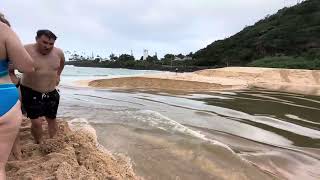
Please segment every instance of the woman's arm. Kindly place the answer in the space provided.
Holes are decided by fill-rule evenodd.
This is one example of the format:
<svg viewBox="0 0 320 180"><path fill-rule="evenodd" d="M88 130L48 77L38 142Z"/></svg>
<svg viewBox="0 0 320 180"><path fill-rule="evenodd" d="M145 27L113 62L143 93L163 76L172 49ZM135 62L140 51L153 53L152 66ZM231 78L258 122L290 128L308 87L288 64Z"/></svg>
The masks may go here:
<svg viewBox="0 0 320 180"><path fill-rule="evenodd" d="M13 64L15 68L22 72L32 72L34 71L34 67L32 58L31 57L27 52L15 32L14 32L8 27L6 33L7 31L7 38L5 42L7 53L7 55L10 60Z"/></svg>

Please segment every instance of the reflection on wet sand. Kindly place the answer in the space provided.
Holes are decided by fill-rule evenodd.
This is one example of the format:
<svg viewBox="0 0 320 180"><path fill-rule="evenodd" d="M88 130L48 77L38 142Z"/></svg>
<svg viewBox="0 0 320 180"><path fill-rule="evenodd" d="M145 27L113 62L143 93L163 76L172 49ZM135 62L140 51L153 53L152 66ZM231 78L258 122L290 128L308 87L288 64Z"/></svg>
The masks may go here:
<svg viewBox="0 0 320 180"><path fill-rule="evenodd" d="M137 173L147 179L206 179L265 179L272 179L272 176L258 169L247 162L240 159L240 157L220 146L206 143L190 137L181 136L173 134L168 134L159 130L148 130L140 129L113 124L111 125L91 124L100 133L99 137L109 137L108 139L102 138L98 139L100 143L116 152L124 153L131 157L134 163L134 167L137 171Z"/></svg>
<svg viewBox="0 0 320 180"><path fill-rule="evenodd" d="M70 117L82 116L96 129L99 142L108 149L113 152L124 154L131 158L136 172L147 179L318 179L320 175L320 159L319 106L320 98L315 96L305 96L288 93L281 93L259 89L224 92L190 93L169 93L145 91L118 91L83 89L70 89L66 88L61 91L63 92L60 114Z"/></svg>

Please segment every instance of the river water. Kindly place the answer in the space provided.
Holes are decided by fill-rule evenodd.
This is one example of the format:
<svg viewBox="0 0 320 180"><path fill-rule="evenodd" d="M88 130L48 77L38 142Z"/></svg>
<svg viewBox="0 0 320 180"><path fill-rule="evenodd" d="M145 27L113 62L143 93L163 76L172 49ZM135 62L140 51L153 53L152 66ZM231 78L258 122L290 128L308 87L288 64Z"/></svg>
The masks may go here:
<svg viewBox="0 0 320 180"><path fill-rule="evenodd" d="M152 73L160 73L155 71L139 71L120 69L80 68L67 66L63 74L61 90L61 101L58 116L71 121L84 121L91 125L96 131L99 143L112 152L122 154L130 158L135 172L146 179L305 179L320 179L320 97L270 91L262 89L252 89L248 90L198 93L193 92L163 92L106 90L76 87L73 83L75 80L105 78Z"/></svg>

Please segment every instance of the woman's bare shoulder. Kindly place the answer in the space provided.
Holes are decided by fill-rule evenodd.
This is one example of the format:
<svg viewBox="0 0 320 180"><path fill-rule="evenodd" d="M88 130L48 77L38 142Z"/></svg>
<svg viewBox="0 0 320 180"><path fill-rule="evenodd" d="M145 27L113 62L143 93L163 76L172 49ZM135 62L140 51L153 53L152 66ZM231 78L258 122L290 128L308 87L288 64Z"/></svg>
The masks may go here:
<svg viewBox="0 0 320 180"><path fill-rule="evenodd" d="M9 35L10 37L10 31L12 33L11 29L5 24L1 22L0 23L0 34L1 34L0 38L3 39L3 40L8 38Z"/></svg>

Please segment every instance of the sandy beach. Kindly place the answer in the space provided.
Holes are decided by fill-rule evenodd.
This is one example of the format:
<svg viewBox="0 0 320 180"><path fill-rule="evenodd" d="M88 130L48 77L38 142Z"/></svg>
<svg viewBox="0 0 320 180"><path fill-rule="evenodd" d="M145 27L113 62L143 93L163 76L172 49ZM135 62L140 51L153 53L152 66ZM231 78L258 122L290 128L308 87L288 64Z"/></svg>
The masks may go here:
<svg viewBox="0 0 320 180"><path fill-rule="evenodd" d="M201 70L191 73L175 73L169 72L136 76L134 77L130 77L106 79L102 79L90 81L79 81L77 85L82 86L86 86L98 88L123 89L138 89L161 90L171 90L194 91L207 91L240 89L255 88L263 88L269 90L279 91L320 96L320 71L318 70L279 69L269 68L239 67L228 67L226 68Z"/></svg>

